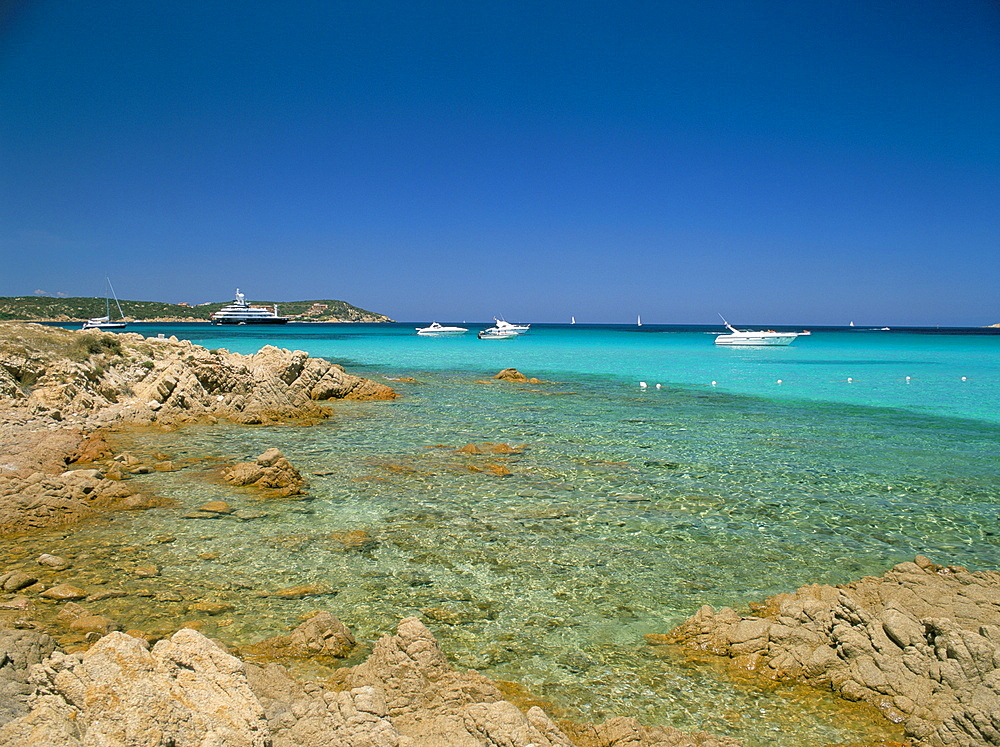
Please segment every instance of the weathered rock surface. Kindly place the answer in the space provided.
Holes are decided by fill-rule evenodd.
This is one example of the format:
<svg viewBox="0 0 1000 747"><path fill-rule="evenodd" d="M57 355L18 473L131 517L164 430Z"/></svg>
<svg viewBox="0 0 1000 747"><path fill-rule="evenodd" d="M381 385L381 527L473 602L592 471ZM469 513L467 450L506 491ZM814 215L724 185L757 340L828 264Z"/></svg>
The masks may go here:
<svg viewBox="0 0 1000 747"><path fill-rule="evenodd" d="M148 339L138 334L64 330L32 324L2 322L0 326L0 535L77 522L104 509L140 509L158 504L120 482L132 472L174 469L167 460L148 467L119 459L96 470L67 470L68 464L93 462L110 456L107 443L93 432L106 426L163 424L171 427L185 422L228 420L239 423L255 424L285 420L316 422L330 414L317 400L335 399L393 399L397 394L385 385L345 373L341 366L302 353L266 346L254 355L241 355L222 350L209 350L178 339Z"/></svg>
<svg viewBox="0 0 1000 747"><path fill-rule="evenodd" d="M299 472L284 456L278 449L272 448L265 451L253 461L241 462L223 470L223 479L236 486L250 486L264 489L279 490L285 495L299 494L306 485L306 481Z"/></svg>
<svg viewBox="0 0 1000 747"><path fill-rule="evenodd" d="M729 608L715 610L706 606L666 636L649 636L651 643L681 643L733 658L735 665L775 679L793 679L832 689L846 698L871 702L893 721L904 723L907 735L919 744L935 747L974 747L1000 744L1000 572L970 572L959 566L942 567L919 555L914 562L901 563L880 577L867 577L843 586L814 585L768 599L753 615L740 614Z"/></svg>
<svg viewBox="0 0 1000 747"><path fill-rule="evenodd" d="M0 727L0 744L10 747L79 747L86 745L173 745L177 747L217 745L265 747L269 740L268 727L261 705L248 686L243 664L193 629L185 629L149 648L146 642L119 632L108 634L83 655L66 655L57 651L31 670L31 679L38 688L30 713Z"/></svg>
<svg viewBox="0 0 1000 747"><path fill-rule="evenodd" d="M534 377L529 378L515 368L506 368L496 374L493 379L504 381L519 383L546 383Z"/></svg>
<svg viewBox="0 0 1000 747"><path fill-rule="evenodd" d="M537 706L524 712L503 698L496 686L475 672L457 673L447 662L430 632L417 619L402 620L395 635L382 637L364 663L344 672L337 690L296 681L277 663L265 667L241 663L195 630L185 629L149 648L145 641L120 633L110 633L85 653L69 656L33 639L31 655L20 655L17 669L21 691L25 690L23 672L32 663L30 682L38 687L27 714L22 703L9 714L14 717L0 728L0 743L7 747L56 747L168 745L179 747L523 747L738 747L739 741L699 733L692 736L667 727L644 728L633 719L613 719L601 725L574 725L570 737ZM325 632L335 628L342 635L337 619L326 613L312 617L314 630L296 629L307 641L325 640ZM6 641L0 633L0 652Z"/></svg>
<svg viewBox="0 0 1000 747"><path fill-rule="evenodd" d="M29 630L12 630L0 628L0 724L28 713L28 698L34 691L34 686L28 683L28 668L40 663L55 650L55 641L47 635Z"/></svg>
<svg viewBox="0 0 1000 747"><path fill-rule="evenodd" d="M356 646L356 639L344 623L327 611L318 611L288 635L270 638L241 650L244 654L266 659L313 658L344 659L349 656Z"/></svg>
<svg viewBox="0 0 1000 747"><path fill-rule="evenodd" d="M392 399L397 395L389 386L347 374L341 366L305 353L266 346L254 355L241 355L222 350L210 350L176 338L154 339L131 333L100 333L50 328L32 324L0 323L0 405L19 407L31 413L61 421L73 416L87 416L100 422L171 423L211 416L249 424L286 419L323 418L328 413L314 401L333 399Z"/></svg>

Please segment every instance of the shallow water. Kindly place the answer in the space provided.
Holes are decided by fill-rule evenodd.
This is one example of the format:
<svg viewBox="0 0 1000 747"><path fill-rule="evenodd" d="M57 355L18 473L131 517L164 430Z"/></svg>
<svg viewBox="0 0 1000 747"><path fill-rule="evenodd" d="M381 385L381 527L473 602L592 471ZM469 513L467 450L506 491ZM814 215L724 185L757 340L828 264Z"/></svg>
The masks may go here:
<svg viewBox="0 0 1000 747"><path fill-rule="evenodd" d="M187 618L186 602L202 598L230 603L231 612L202 620L205 631L237 646L288 631L309 609L328 608L365 640L373 640L410 614L425 620L453 662L523 686L555 713L590 720L633 714L645 722L733 734L753 745L810 745L870 741L897 734L865 710L812 691L732 681L711 664L648 648L642 635L666 632L703 604L739 606L808 583L843 583L921 554L976 569L1000 567L1000 543L995 532L1000 495L1000 420L993 405L1000 377L1000 338L817 332L786 349L717 350L703 331L637 333L631 329L538 329L512 342L416 338L407 327L318 326L264 332L198 327L151 328L213 346L253 353L264 341L327 355L371 377L410 375L419 383L393 383L403 397L388 403L336 403L331 420L311 428L213 426L147 434L129 447L144 457L163 451L184 469L136 478L135 483L177 501L170 507L129 514L27 542L12 551L25 560L42 551L74 554L76 582L102 588L149 589L152 596L106 599L99 610L129 625L168 630ZM268 501L218 482L217 466L253 456L274 445L311 480L307 501ZM213 498L228 501L244 518L184 519L187 511ZM508 364L552 384L480 383ZM303 584L325 584L332 593L299 600L276 599L273 591ZM469 455L457 451L468 442L524 445L522 453ZM131 571L148 562L160 567L157 579L136 579ZM343 541L348 530L368 533L360 544Z"/></svg>

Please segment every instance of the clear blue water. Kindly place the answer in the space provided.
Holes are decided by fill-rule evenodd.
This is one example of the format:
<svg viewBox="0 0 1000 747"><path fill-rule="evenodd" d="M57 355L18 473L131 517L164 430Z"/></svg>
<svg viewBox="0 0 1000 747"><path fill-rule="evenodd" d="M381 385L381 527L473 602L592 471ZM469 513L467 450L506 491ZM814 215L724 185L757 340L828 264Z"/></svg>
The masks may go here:
<svg viewBox="0 0 1000 747"><path fill-rule="evenodd" d="M667 631L703 604L739 606L809 583L843 583L921 554L976 569L1000 567L997 521L1000 504L1000 335L818 330L784 348L731 349L715 347L709 328L536 326L524 337L506 341L416 337L411 325L291 325L281 328L133 325L132 330L182 337L203 345L252 354L264 344L307 350L374 379L413 377L417 383L390 382L403 396L392 403L335 403L331 420L313 428L196 427L146 435L135 450L166 453L188 469L139 478L149 489L174 498L177 506L121 516L61 538L96 560L92 574L104 581L123 544L134 558L161 566L160 584L235 605L228 619L204 621L212 633L236 645L285 631L310 609L325 606L368 641L393 628L400 617L416 614L426 621L454 662L522 685L566 715L593 721L615 715L735 735L753 744L804 745L876 740L885 726L826 696L735 684L708 666L675 660L645 646L643 634ZM254 455L276 445L310 478L310 501L262 502L211 477L218 466ZM133 609L112 599L103 613L175 625L180 612L168 599ZM227 500L249 520L186 521L184 512L211 499ZM306 583L327 584L337 595L289 602L266 596L275 589ZM485 442L524 446L519 454L470 456L456 451L465 444ZM488 381L506 366L546 381L522 386ZM365 531L372 541L361 551L346 549L337 537L345 531Z"/></svg>

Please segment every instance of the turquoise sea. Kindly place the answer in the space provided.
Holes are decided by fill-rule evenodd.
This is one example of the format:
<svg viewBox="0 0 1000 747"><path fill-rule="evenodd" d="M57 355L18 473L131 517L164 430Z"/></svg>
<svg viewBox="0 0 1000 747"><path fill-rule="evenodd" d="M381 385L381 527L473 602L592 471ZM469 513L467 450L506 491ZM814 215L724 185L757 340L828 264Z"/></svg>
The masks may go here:
<svg viewBox="0 0 1000 747"><path fill-rule="evenodd" d="M181 598L196 596L234 605L227 617L206 622L210 634L237 645L289 630L309 609L328 608L365 640L373 640L410 614L423 618L454 663L518 685L558 714L589 721L630 714L646 722L732 734L754 745L808 745L870 742L892 733L863 710L797 688L733 681L711 664L686 660L645 646L643 634L666 632L704 604L738 607L808 583L843 583L920 555L977 569L1000 569L1000 335L981 330L872 330L819 327L787 348L716 348L709 327L537 325L517 340L479 341L474 333L450 338L417 338L413 324L361 325L291 324L281 328L135 324L129 329L249 354L270 343L342 362L349 372L381 380L412 376L415 382L388 381L403 396L394 402L335 403L331 420L311 428L204 426L148 435L135 449L164 453L188 469L138 478L177 505L113 518L61 537L91 559L93 581L109 582L115 568L153 562ZM275 445L311 480L308 502L265 502L218 482L216 466L253 456ZM180 601L160 594L133 611L126 599L108 601L104 614L177 622ZM241 509L244 519L185 520L186 511L215 498ZM302 584L324 584L336 594L298 600L275 599L271 591ZM469 455L457 451L467 443L507 443L520 453ZM544 381L538 385L488 382L506 366ZM343 543L344 532L363 532L364 542Z"/></svg>

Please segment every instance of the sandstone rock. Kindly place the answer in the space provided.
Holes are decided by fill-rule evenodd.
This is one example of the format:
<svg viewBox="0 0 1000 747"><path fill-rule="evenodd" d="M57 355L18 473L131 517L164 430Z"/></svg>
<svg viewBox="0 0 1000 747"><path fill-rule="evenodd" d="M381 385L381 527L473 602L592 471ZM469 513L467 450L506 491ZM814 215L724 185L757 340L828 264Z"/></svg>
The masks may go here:
<svg viewBox="0 0 1000 747"><path fill-rule="evenodd" d="M79 616L71 621L68 626L71 631L84 634L93 633L103 636L113 631L120 630L120 625L115 621L110 618L100 615L88 614Z"/></svg>
<svg viewBox="0 0 1000 747"><path fill-rule="evenodd" d="M201 601L188 605L187 610L191 612L213 615L221 614L233 610L233 605L219 602Z"/></svg>
<svg viewBox="0 0 1000 747"><path fill-rule="evenodd" d="M290 648L299 655L313 654L343 658L349 655L357 643L346 625L328 612L320 611L297 628L290 634Z"/></svg>
<svg viewBox="0 0 1000 747"><path fill-rule="evenodd" d="M35 560L38 564L52 568L56 570L63 570L68 569L71 565L70 561L62 557L49 554L42 554Z"/></svg>
<svg viewBox="0 0 1000 747"><path fill-rule="evenodd" d="M878 707L888 719L905 724L907 734L917 745L971 747L1000 743L1000 687L1000 572L970 572L958 566L940 566L919 555L914 562L900 564L880 577L867 577L841 587L810 585L792 594L780 594L755 607L757 616L740 615L728 609L703 608L664 638L647 639L651 643L681 643L730 657L768 677L778 679L795 679L834 690L849 700L864 700Z"/></svg>
<svg viewBox="0 0 1000 747"><path fill-rule="evenodd" d="M0 628L0 724L24 715L28 712L28 700L35 688L28 681L29 667L38 664L55 649L55 641L47 635L29 630L11 630ZM0 737L0 745L4 743Z"/></svg>
<svg viewBox="0 0 1000 747"><path fill-rule="evenodd" d="M389 713L397 725L417 720L422 712L430 711L447 716L460 716L465 706L475 703L491 703L503 700L500 691L487 679L475 673L460 674L452 669L428 629L417 618L408 618L400 622L395 636L384 636L375 644L372 653L366 661L354 668L345 681L349 687L369 686L384 693ZM432 681L436 686L427 687Z"/></svg>
<svg viewBox="0 0 1000 747"><path fill-rule="evenodd" d="M325 584L306 584L293 587L288 587L274 592L273 596L284 599L299 599L312 596L331 595L337 592Z"/></svg>
<svg viewBox="0 0 1000 747"><path fill-rule="evenodd" d="M257 657L263 657L271 659L282 658L300 658L321 657L341 659L350 655L356 645L356 640L348 628L337 618L328 612L323 611L315 613L289 635L270 638L247 648L247 652Z"/></svg>
<svg viewBox="0 0 1000 747"><path fill-rule="evenodd" d="M225 501L209 501L195 509L198 511L209 513L227 515L232 513L233 511L232 507Z"/></svg>
<svg viewBox="0 0 1000 747"><path fill-rule="evenodd" d="M13 571L0 575L0 588L4 591L18 591L37 583L38 579L21 571Z"/></svg>
<svg viewBox="0 0 1000 747"><path fill-rule="evenodd" d="M522 383L527 383L529 378L514 368L508 368L501 371L492 378L499 380Z"/></svg>
<svg viewBox="0 0 1000 747"><path fill-rule="evenodd" d="M686 735L665 727L645 728L632 719L614 719L602 725L568 725L568 735L536 706L524 713L500 697L499 690L479 674L452 670L427 628L412 618L401 622L395 635L381 638L366 662L342 673L337 691L292 679L280 665L244 665L197 632L186 628L150 647L146 640L111 631L85 653L69 656L44 645L45 638L30 634L38 651L18 660L19 672L40 661L31 680L39 687L28 714L22 701L31 687L21 676L22 700L10 721L0 726L0 743L7 747L69 747L160 744L180 747L269 746L276 747L593 747L730 747L740 743L703 734ZM346 629L328 612L313 616L287 638L300 638L305 651L330 650L330 639L343 643ZM0 631L0 651L5 650L4 631ZM65 605L72 612L80 612L79 605Z"/></svg>
<svg viewBox="0 0 1000 747"><path fill-rule="evenodd" d="M628 747L726 747L738 747L743 743L734 739L702 732L689 734L668 726L646 727L633 718L618 717L610 719L601 725L564 723L563 727L579 747L589 746Z"/></svg>
<svg viewBox="0 0 1000 747"><path fill-rule="evenodd" d="M160 575L160 568L154 564L141 564L134 568L133 572L136 577L143 578L148 578L155 577Z"/></svg>
<svg viewBox="0 0 1000 747"><path fill-rule="evenodd" d="M345 373L342 367L304 353L266 346L253 357L222 351L211 351L176 339L154 340L131 333L103 336L36 325L0 322L0 408L15 414L23 427L0 429L0 453L4 453L5 471L0 476L0 535L77 522L93 516L98 508L140 509L162 504L115 484L129 474L171 468L163 458L151 469L131 455L121 454L99 473L87 470L64 474L68 464L105 459L111 451L98 429L109 426L162 424L169 427L183 422L229 420L233 422L261 423L291 420L313 423L328 416L329 410L314 402L320 398L391 399L397 395L387 386ZM76 419L82 427L49 430L55 416ZM295 486L280 484L272 486L293 495ZM31 388L21 389L19 381L31 381ZM47 478L44 484L32 478L39 473Z"/></svg>
<svg viewBox="0 0 1000 747"><path fill-rule="evenodd" d="M264 452L253 462L242 462L223 470L223 476L226 481L238 486L251 486L264 489L281 490L285 496L297 494L307 483L300 474L277 449L272 448Z"/></svg>
<svg viewBox="0 0 1000 747"><path fill-rule="evenodd" d="M149 648L147 642L116 632L105 636L83 655L68 656L55 652L35 671L41 694L35 701L32 712L0 727L0 743L8 747L38 747L42 745L127 745L170 744L182 747L236 745L263 747L270 742L264 711L249 687L242 663L193 630L185 629Z"/></svg>
<svg viewBox="0 0 1000 747"><path fill-rule="evenodd" d="M42 592L40 596L50 599L60 601L70 601L81 600L87 597L87 592L77 587L70 584L60 584Z"/></svg>
<svg viewBox="0 0 1000 747"><path fill-rule="evenodd" d="M351 530L331 533L330 538L336 545L344 550L350 550L362 552L367 552L373 550L378 546L378 542L367 532L363 530Z"/></svg>

